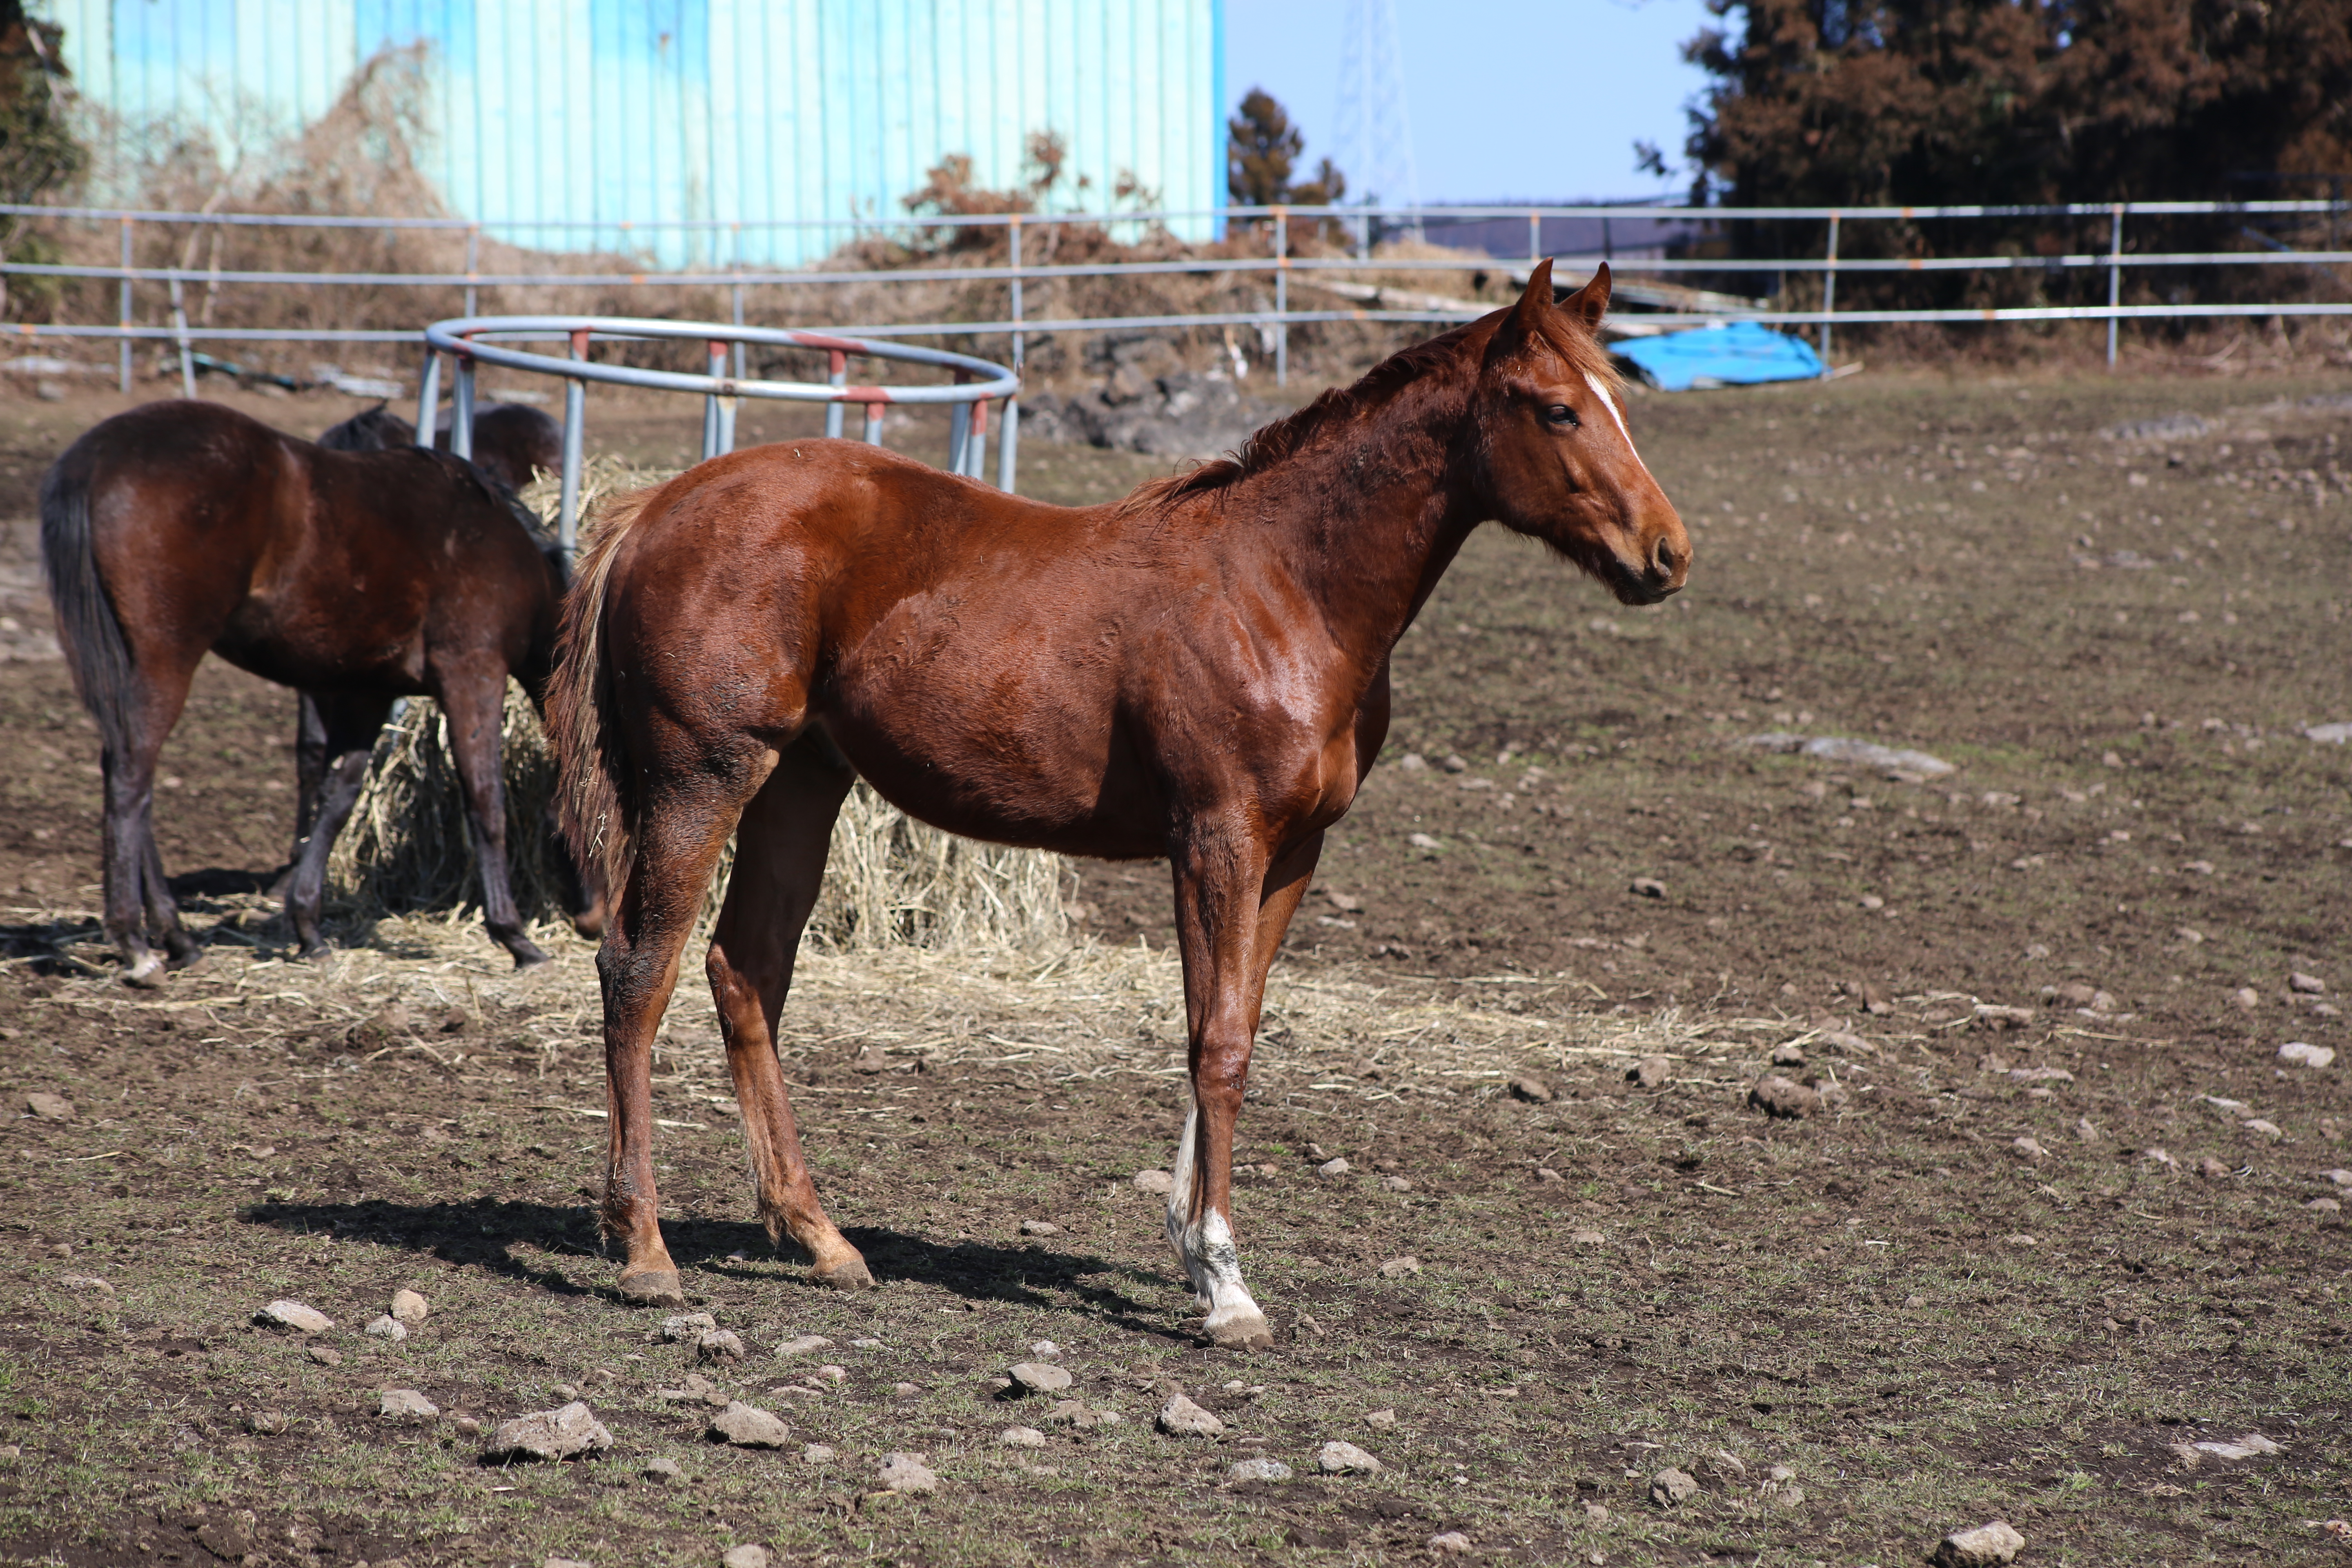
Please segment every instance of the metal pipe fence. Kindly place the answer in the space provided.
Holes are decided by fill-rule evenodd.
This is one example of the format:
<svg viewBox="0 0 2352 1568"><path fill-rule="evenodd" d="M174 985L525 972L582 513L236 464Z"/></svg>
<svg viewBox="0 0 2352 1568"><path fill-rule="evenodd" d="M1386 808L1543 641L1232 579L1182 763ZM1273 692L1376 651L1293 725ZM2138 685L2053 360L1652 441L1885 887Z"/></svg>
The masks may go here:
<svg viewBox="0 0 2352 1568"><path fill-rule="evenodd" d="M733 450L738 400L746 397L828 405L828 435L840 435L839 411L848 404L865 405L864 440L880 445L885 407L893 405L944 405L951 410L949 470L977 479L984 473L988 403L1002 398L1005 406L999 445L999 486L1010 492L1016 484L1019 379L1012 369L972 356L903 343L872 341L825 332L703 322L569 315L463 317L432 323L424 330L425 355L415 426L420 446L435 444L443 355L453 358L451 451L470 458L478 364L562 379L565 393L557 532L567 573L576 552L579 493L584 450L584 387L589 382L702 395L706 402L701 456L705 460ZM824 353L830 372L824 383L776 381L730 374L729 354L752 344ZM594 343L697 342L707 349L707 374L681 373L592 360ZM908 385L849 384L845 372L852 358L919 364L950 372L953 383ZM538 353L520 344L564 343L565 357Z"/></svg>
<svg viewBox="0 0 2352 1568"><path fill-rule="evenodd" d="M120 261L110 266L0 260L0 276L117 282L115 322L0 322L17 337L118 340L120 384L130 390L133 342L167 341L179 346L184 385L194 389L193 344L199 342L400 342L415 339L407 329L217 327L186 321L186 287L460 289L471 320L482 289L537 288L726 288L740 329L751 290L875 284L1004 283L1008 314L993 321L878 321L841 330L865 339L1009 335L1013 374L1022 371L1028 336L1132 328L1261 327L1272 332L1276 382L1286 382L1290 327L1329 321L1444 322L1486 311L1492 304L1418 297L1400 309L1383 305L1368 285L1340 285L1345 291L1375 295L1364 309L1291 310L1291 285L1328 288L1340 274L1370 272L1462 273L1512 268L1522 258L1375 256L1360 242L1352 255L1291 255L1294 222L1423 230L1439 221L1526 218L1529 267L1543 257L1543 224L1564 219L1676 221L1716 227L1742 223L1823 223L1827 237L1820 256L1755 257L1554 255L1570 270L1610 258L1628 300L1667 307L1636 320L1656 328L1747 321L1817 328L1825 358L1835 324L2105 321L2111 365L2121 321L2352 315L2352 299L2123 303L2126 269L2275 268L2318 269L2352 266L2352 249L2287 249L2263 236L2262 249L2126 251L2126 222L2134 217L2325 217L2336 229L2348 204L2323 199L1994 205L1706 207L1620 205L1398 208L1370 206L1240 206L1192 211L913 216L894 223L846 220L517 221L246 214L0 205L0 215L118 225ZM482 271L478 260L484 231L531 229L626 239L658 231L730 232L740 259L745 231L813 228L905 240L944 231L1005 230L1005 263L786 269L720 268ZM462 271L311 270L134 266L134 230L139 225L462 234L467 258ZM1837 310L1840 274L2065 273L2105 269L2105 304ZM1024 285L1080 279L1167 277L1248 279L1271 275L1274 309L1152 315L1028 317ZM2107 222L2106 249L2064 249L2046 255L1857 256L1840 253L1852 225L2087 217ZM1229 249L1265 235L1265 252L1060 264L1024 260L1024 233L1072 225L1145 236L1200 219L1225 225ZM1822 275L1822 309L1799 310L1642 279L1690 275ZM170 324L139 324L133 289L161 284L170 298ZM739 378L749 338L730 337Z"/></svg>

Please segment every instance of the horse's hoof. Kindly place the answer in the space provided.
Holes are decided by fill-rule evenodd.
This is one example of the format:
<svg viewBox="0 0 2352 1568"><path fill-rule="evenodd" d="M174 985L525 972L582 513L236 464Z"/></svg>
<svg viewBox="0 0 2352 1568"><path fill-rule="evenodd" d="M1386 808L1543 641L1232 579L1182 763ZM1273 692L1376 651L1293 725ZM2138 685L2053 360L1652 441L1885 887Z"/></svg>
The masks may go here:
<svg viewBox="0 0 2352 1568"><path fill-rule="evenodd" d="M1237 1350L1272 1350L1275 1346L1275 1339L1268 1325L1262 1314L1249 1313L1235 1316L1223 1322L1213 1322L1206 1325L1209 1336L1219 1348Z"/></svg>
<svg viewBox="0 0 2352 1568"><path fill-rule="evenodd" d="M129 970L121 977L124 984L136 988L148 989L161 988L166 982L166 966L162 957L151 952L143 956Z"/></svg>
<svg viewBox="0 0 2352 1568"><path fill-rule="evenodd" d="M618 1282L618 1290L623 1299L631 1305L647 1307L683 1308L686 1304L678 1274L673 1270L663 1269L625 1274Z"/></svg>
<svg viewBox="0 0 2352 1568"><path fill-rule="evenodd" d="M874 1279L862 1257L854 1253L848 1258L828 1266L821 1266L813 1270L812 1278L815 1282L840 1289L863 1289L874 1288Z"/></svg>
<svg viewBox="0 0 2352 1568"><path fill-rule="evenodd" d="M513 954L515 969L520 972L538 968L552 962L549 955L526 940L518 939L511 950Z"/></svg>
<svg viewBox="0 0 2352 1568"><path fill-rule="evenodd" d="M332 956L332 949L321 941L302 945L298 951L297 957L301 961L314 963L324 962Z"/></svg>

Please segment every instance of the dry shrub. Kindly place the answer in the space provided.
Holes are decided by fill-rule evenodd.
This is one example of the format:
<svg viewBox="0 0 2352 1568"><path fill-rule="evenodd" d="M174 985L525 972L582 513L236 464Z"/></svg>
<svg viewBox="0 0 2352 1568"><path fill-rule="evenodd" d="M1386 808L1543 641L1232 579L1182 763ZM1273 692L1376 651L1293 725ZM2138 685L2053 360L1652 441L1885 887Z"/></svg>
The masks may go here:
<svg viewBox="0 0 2352 1568"><path fill-rule="evenodd" d="M981 945L1031 952L1063 944L1069 934L1063 897L1068 873L1060 856L963 840L910 819L859 781L834 826L825 879L805 940L821 948L847 952L903 946L959 950ZM332 881L364 914L444 912L452 920L468 919L480 896L446 721L435 702L415 700L380 739L359 803L330 863ZM558 918L565 882L550 835L556 769L537 714L519 688L510 685L503 725L509 849L516 897L527 921ZM583 472L582 506L592 525L598 502L667 480L670 472L636 469L600 455ZM730 839L706 898L699 924L704 932L714 921L733 863ZM544 472L524 495L541 512L551 507L557 479Z"/></svg>

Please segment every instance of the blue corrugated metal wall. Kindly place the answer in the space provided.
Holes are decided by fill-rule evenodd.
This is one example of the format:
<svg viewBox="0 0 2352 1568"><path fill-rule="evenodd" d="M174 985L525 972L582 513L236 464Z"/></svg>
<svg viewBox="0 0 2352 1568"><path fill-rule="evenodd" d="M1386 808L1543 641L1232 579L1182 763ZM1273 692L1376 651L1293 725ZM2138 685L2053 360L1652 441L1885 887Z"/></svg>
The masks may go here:
<svg viewBox="0 0 2352 1568"><path fill-rule="evenodd" d="M743 230L742 258L752 264L795 264L818 258L848 237L848 219L891 221L942 156L968 153L984 186L1018 184L1031 132L1057 131L1071 151L1060 206L1104 207L1121 174L1131 174L1172 209L1213 208L1223 200L1223 0L36 0L30 8L66 27L65 55L83 94L128 126L175 121L204 124L226 148L288 133L328 109L358 66L379 49L425 42L436 139L426 163L453 210L520 242L555 248L627 242L669 262L732 260L735 234L648 240L621 226L683 218L756 225L775 220L828 220L832 230ZM591 235L547 226L562 220L604 226Z"/></svg>

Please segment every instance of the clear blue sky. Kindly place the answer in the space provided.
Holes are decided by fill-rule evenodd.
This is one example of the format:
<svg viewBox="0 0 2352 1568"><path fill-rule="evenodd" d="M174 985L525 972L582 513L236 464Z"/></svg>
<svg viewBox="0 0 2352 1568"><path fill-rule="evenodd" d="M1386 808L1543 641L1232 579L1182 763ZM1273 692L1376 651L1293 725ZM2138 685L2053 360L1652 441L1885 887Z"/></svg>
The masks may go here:
<svg viewBox="0 0 2352 1568"><path fill-rule="evenodd" d="M1679 45L1713 21L1700 0L1395 0L1400 51L1423 199L1431 203L1622 197L1685 188L1679 155L1687 127L1683 105L1706 85L1704 74L1681 60ZM1286 104L1307 138L1307 168L1333 149L1340 47L1348 0L1226 0L1226 82L1232 105L1258 85ZM1636 138L1664 148L1676 177L1664 184L1633 169Z"/></svg>

